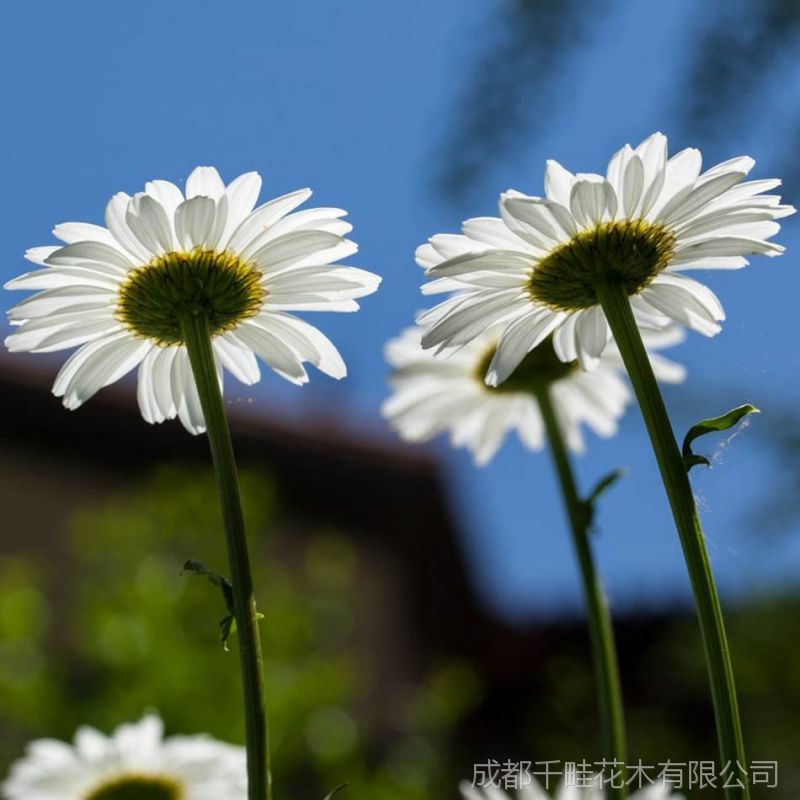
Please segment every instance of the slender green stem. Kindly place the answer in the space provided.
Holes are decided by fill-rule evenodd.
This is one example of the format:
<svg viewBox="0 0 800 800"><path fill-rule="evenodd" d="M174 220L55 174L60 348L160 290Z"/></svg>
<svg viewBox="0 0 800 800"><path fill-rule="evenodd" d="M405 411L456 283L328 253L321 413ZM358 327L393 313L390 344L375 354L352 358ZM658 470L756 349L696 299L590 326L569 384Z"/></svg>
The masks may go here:
<svg viewBox="0 0 800 800"><path fill-rule="evenodd" d="M226 415L215 366L208 323L203 316L186 315L182 321L182 328L204 415L222 509L234 599L234 615L236 619L244 702L249 800L271 800L271 777L263 666L251 572L246 540L235 458Z"/></svg>
<svg viewBox="0 0 800 800"><path fill-rule="evenodd" d="M599 284L596 289L634 389L647 427L680 539L695 599L704 645L715 712L720 755L724 766L729 763L733 775L737 772L737 762L743 770L747 768L732 666L720 603L707 552L703 533L687 472L672 429L668 415L625 290L621 285ZM750 797L747 776L743 774L739 777L745 786L726 788L725 795L728 800L746 800Z"/></svg>
<svg viewBox="0 0 800 800"><path fill-rule="evenodd" d="M616 800L623 800L627 795L627 787L624 780L626 757L626 740L623 705L616 648L608 604L596 570L589 538L590 518L585 504L579 495L569 457L548 388L544 386L535 392L542 415L570 526L573 543L579 565L586 601L593 659L603 731L606 758L619 763L617 768L623 775L622 786L609 785L610 796Z"/></svg>

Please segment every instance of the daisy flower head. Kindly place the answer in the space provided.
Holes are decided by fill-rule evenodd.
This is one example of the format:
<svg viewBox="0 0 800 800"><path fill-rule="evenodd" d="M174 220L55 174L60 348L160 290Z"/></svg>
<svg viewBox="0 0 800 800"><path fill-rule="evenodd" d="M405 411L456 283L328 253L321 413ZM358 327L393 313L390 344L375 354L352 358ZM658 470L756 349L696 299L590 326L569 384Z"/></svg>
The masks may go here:
<svg viewBox="0 0 800 800"><path fill-rule="evenodd" d="M549 336L524 355L514 371L502 384L491 386L486 383L486 372L496 355L502 329L495 327L475 335L466 345L436 353L422 347L426 329L416 325L386 345L386 358L394 369L389 381L394 392L383 405L382 413L403 438L412 442L424 442L443 432L449 432L452 446L468 448L478 465L485 465L492 459L509 433L515 430L524 447L536 451L542 450L546 440L543 420L537 395L541 391L548 392L565 441L572 451L580 453L584 448L582 425L586 426L599 436L610 437L616 433L619 420L633 397L624 376L622 361L615 347L607 349L594 370L583 371L576 360L562 361L556 355L553 336ZM651 351L651 362L659 380L679 383L684 377L683 367ZM682 328L674 327L647 334L646 342L653 351L675 344L683 338Z"/></svg>
<svg viewBox="0 0 800 800"><path fill-rule="evenodd" d="M627 144L611 158L606 175L571 173L555 161L547 161L544 198L509 191L500 196L500 218L475 218L464 222L461 235L437 235L417 250L417 261L434 280L426 292L466 289L443 302L423 340L423 347L446 347L463 344L489 325L503 325L497 352L486 379L493 386L507 379L528 351L552 333L556 353L565 361L575 354L586 369L595 365L612 337L598 294L599 285L624 286L638 324L644 328L661 326L673 321L707 336L718 334L725 312L711 289L683 274L690 269L738 269L748 264L747 255L779 256L785 248L769 240L780 230L777 220L795 212L771 191L780 185L780 180L744 181L755 162L749 157L734 158L701 173L701 152L691 147L668 158L666 137L657 132L634 148Z"/></svg>
<svg viewBox="0 0 800 800"><path fill-rule="evenodd" d="M78 728L72 745L48 738L29 743L26 755L11 767L10 775L1 786L5 800L220 800L244 800L248 796L244 749L217 741L204 735L163 737L163 723L156 715L147 715L139 722L120 726L109 737L90 727Z"/></svg>
<svg viewBox="0 0 800 800"><path fill-rule="evenodd" d="M606 795L599 775L593 781L593 786L570 786L563 781L552 796L552 800L605 800ZM459 787L463 800L512 800L507 793L495 785L490 785L478 787L464 780ZM628 800L685 800L684 795L674 794L667 783L660 781L631 792ZM517 791L517 800L551 800L551 795L543 789L536 779L532 777L522 784Z"/></svg>
<svg viewBox="0 0 800 800"><path fill-rule="evenodd" d="M332 263L356 253L357 245L345 237L353 227L342 219L347 212L334 208L296 209L312 195L307 188L256 205L262 182L257 172L245 173L226 185L214 167L199 167L190 174L183 191L170 181L154 180L136 195L115 194L106 207L105 226L82 223L62 223L52 233L65 244L30 249L25 256L40 268L11 280L5 288L36 291L8 312L14 330L5 341L10 351L46 352L78 347L56 377L53 392L72 410L138 366L138 399L143 418L152 423L178 417L193 434L206 429L185 343L185 319L206 319L220 383L225 369L248 386L261 379L257 358L296 385L307 382L306 361L337 380L346 374L346 366L333 344L317 329L288 311L357 311L356 299L376 291L381 278L364 270Z"/></svg>

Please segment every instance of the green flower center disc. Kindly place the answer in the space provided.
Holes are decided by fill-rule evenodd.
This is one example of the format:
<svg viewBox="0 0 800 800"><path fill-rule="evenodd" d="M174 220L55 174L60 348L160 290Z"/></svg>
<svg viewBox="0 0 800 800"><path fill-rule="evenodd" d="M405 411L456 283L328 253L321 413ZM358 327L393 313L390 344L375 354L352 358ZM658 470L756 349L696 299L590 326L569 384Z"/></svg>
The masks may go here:
<svg viewBox="0 0 800 800"><path fill-rule="evenodd" d="M563 363L556 354L552 342L552 336L548 336L542 343L529 352L511 375L497 387L484 387L490 391L504 393L518 393L535 394L553 383L566 377L579 368L578 362ZM476 376L483 385L491 361L497 349L493 345L482 357L476 369Z"/></svg>
<svg viewBox="0 0 800 800"><path fill-rule="evenodd" d="M260 312L266 292L261 285L262 273L252 265L232 254L198 249L188 252L171 252L131 271L120 288L116 316L129 329L139 337L150 339L163 346L184 344L180 320L187 315L206 316L212 336L234 328L243 320Z"/></svg>
<svg viewBox="0 0 800 800"><path fill-rule="evenodd" d="M145 776L124 776L101 786L88 795L84 800L182 800L184 795L180 785L169 779Z"/></svg>
<svg viewBox="0 0 800 800"><path fill-rule="evenodd" d="M641 220L627 220L600 224L594 229L578 233L569 241L558 247L535 265L528 287L532 300L560 311L573 311L598 305L595 286L600 281L622 283L629 295L636 294L648 285L653 278L668 265L674 249L675 237L667 228Z"/></svg>

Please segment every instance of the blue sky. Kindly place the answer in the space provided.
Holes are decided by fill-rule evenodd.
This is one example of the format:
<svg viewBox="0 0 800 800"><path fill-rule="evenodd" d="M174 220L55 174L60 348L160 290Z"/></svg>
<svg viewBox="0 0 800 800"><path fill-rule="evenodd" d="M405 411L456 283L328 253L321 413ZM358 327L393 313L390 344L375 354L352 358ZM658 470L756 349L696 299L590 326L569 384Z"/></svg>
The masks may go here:
<svg viewBox="0 0 800 800"><path fill-rule="evenodd" d="M564 102L537 109L537 139L520 130L513 154L491 166L470 199L448 204L431 187L440 145L462 94L463 80L492 20L491 7L480 0L415 0L393 5L366 1L284 3L143 0L135 5L100 2L65 3L15 3L1 37L0 67L6 76L5 189L2 195L2 270L6 278L25 269L21 254L27 246L49 243L52 225L65 220L101 221L104 203L116 190L135 191L154 176L181 181L196 164L215 164L227 179L254 168L264 176L264 195L275 195L306 185L314 187L316 203L348 208L362 250L351 262L384 275L382 289L355 315L314 315L314 320L338 343L350 367L350 377L340 385L320 375L301 391L270 377L254 391L228 382L230 400L256 402L276 414L344 416L353 429L385 430L377 411L386 391L382 344L406 326L423 303L412 251L434 232L455 230L462 218L495 213L497 193L511 186L538 194L545 158L555 157L576 171L601 171L613 150L659 129L671 136L672 151L691 144L703 148L708 164L745 152L758 158L757 176L771 177L784 124L777 110L799 94L799 70L783 75L780 93L763 100L777 109L772 116L741 108L743 123L715 142L683 139L676 114L690 0L609 4L558 80ZM729 313L723 333L712 341L693 336L673 354L689 366L690 383L667 391L678 430L748 399L766 412L726 447L708 444L719 456L713 469L694 474L714 564L725 593L737 597L791 583L800 573L800 530L767 538L756 513L758 501L776 480L766 443L766 415L797 404L800 354L794 322L800 279L794 254L799 243L797 223L790 219L780 239L790 250L778 261L757 260L749 270L707 276ZM445 464L477 588L498 612L510 617L554 612L579 603L579 588L549 461L511 442L487 470L475 470L467 456L436 447ZM603 500L596 550L615 604L650 606L688 597L682 559L638 413L631 410L615 440L591 442L577 469L584 487L614 466L626 466L630 475Z"/></svg>

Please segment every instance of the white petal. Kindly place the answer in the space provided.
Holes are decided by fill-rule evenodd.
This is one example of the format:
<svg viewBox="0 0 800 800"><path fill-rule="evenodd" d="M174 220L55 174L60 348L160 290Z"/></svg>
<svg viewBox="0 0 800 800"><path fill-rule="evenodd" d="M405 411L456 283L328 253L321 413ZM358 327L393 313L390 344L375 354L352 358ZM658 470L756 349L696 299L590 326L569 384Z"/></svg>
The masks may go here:
<svg viewBox="0 0 800 800"><path fill-rule="evenodd" d="M108 754L108 741L105 736L95 729L88 726L81 726L77 731L74 738L76 749L81 757L85 760L90 761Z"/></svg>
<svg viewBox="0 0 800 800"><path fill-rule="evenodd" d="M498 386L510 376L528 353L539 344L562 322L564 314L544 310L537 313L521 317L508 325L501 335L497 348L487 371L486 382L488 386Z"/></svg>
<svg viewBox="0 0 800 800"><path fill-rule="evenodd" d="M569 363L577 360L578 356L575 341L575 333L578 316L577 314L571 314L566 317L563 323L555 332L553 338L553 344L556 354L561 361Z"/></svg>
<svg viewBox="0 0 800 800"><path fill-rule="evenodd" d="M308 375L297 355L276 336L251 321L246 321L236 329L236 335L244 344L252 349L259 358L292 383L301 385L308 382Z"/></svg>
<svg viewBox="0 0 800 800"><path fill-rule="evenodd" d="M741 180L745 173L733 172L716 176L696 185L687 192L685 189L680 191L668 202L664 206L657 216L658 221L668 225L674 225L690 217L715 198L719 197Z"/></svg>
<svg viewBox="0 0 800 800"><path fill-rule="evenodd" d="M662 356L656 353L648 353L654 373L658 381L664 383L675 384L683 382L686 377L686 369L683 365Z"/></svg>
<svg viewBox="0 0 800 800"><path fill-rule="evenodd" d="M117 331L117 332L87 344L75 351L64 363L59 371L53 384L53 394L57 397L62 397L76 374L83 366L87 360L92 358L96 353L101 352L110 346L118 343L123 339L131 338L127 331Z"/></svg>
<svg viewBox="0 0 800 800"><path fill-rule="evenodd" d="M247 385L252 385L260 381L260 370L255 356L251 350L247 347L230 331L215 338L213 342L215 350L224 368L231 372L239 381Z"/></svg>
<svg viewBox="0 0 800 800"><path fill-rule="evenodd" d="M226 229L228 210L228 200L227 195L224 195L217 200L215 209L214 222L210 232L208 233L205 245L208 249L215 250L220 249L218 245Z"/></svg>
<svg viewBox="0 0 800 800"><path fill-rule="evenodd" d="M177 349L177 351L173 359L170 378L172 395L177 408L177 416L188 431L197 436L205 431L205 421L187 351L182 347Z"/></svg>
<svg viewBox="0 0 800 800"><path fill-rule="evenodd" d="M554 219L558 224L563 233L560 237L561 242L574 236L578 231L578 226L568 207L562 205L551 201L546 201L548 210Z"/></svg>
<svg viewBox="0 0 800 800"><path fill-rule="evenodd" d="M73 347L112 332L120 330L120 325L116 321L110 311L102 310L90 312L62 313L45 318L26 321L4 340L10 352L50 352Z"/></svg>
<svg viewBox="0 0 800 800"><path fill-rule="evenodd" d="M42 269L23 274L5 283L5 289L40 290L46 290L80 286L87 287L105 288L111 291L117 291L119 284L119 278L112 276L106 271L89 266L63 267Z"/></svg>
<svg viewBox="0 0 800 800"><path fill-rule="evenodd" d="M453 277L462 279L471 272L497 272L517 276L521 286L529 276L534 261L530 254L509 251L495 250L489 250L481 253L469 253L449 259L436 265L428 270L428 274L439 277Z"/></svg>
<svg viewBox="0 0 800 800"><path fill-rule="evenodd" d="M308 292L335 299L357 298L370 294L376 290L381 281L380 277L367 271L351 267L332 267L327 265L296 268L265 276L261 283L272 298L277 300L282 293Z"/></svg>
<svg viewBox="0 0 800 800"><path fill-rule="evenodd" d="M748 265L749 261L745 258L741 256L713 256L702 258L696 258L691 255L687 257L673 257L667 269L669 271L680 271L692 269L740 269Z"/></svg>
<svg viewBox="0 0 800 800"><path fill-rule="evenodd" d="M342 209L326 207L305 209L288 214L273 224L269 228L259 235L257 244L251 246L256 248L286 233L301 230L312 230L325 231L343 237L353 231L353 226L342 218L348 213Z"/></svg>
<svg viewBox="0 0 800 800"><path fill-rule="evenodd" d="M546 162L544 184L547 198L565 207L569 208L573 181L575 176L567 170L557 161L551 159Z"/></svg>
<svg viewBox="0 0 800 800"><path fill-rule="evenodd" d="M330 264L334 262L348 257L358 252L358 245L352 241L347 239L341 240L340 236L340 242L333 246L317 252L311 253L300 261L296 262L293 266L305 266L325 264Z"/></svg>
<svg viewBox="0 0 800 800"><path fill-rule="evenodd" d="M636 147L635 152L642 160L645 170L645 176L646 186L649 187L659 172L663 172L667 159L667 139L662 133L656 132L646 139Z"/></svg>
<svg viewBox="0 0 800 800"><path fill-rule="evenodd" d="M652 306L672 319L706 336L716 335L721 329L719 322L724 319L724 312L716 296L706 287L681 275L669 273L661 273L641 294L642 298Z"/></svg>
<svg viewBox="0 0 800 800"><path fill-rule="evenodd" d="M686 239L698 240L715 238L719 236L730 236L753 240L766 240L778 234L781 226L778 222L771 220L755 220L748 222L738 220L729 224L717 226L714 233L701 234L697 239L687 236ZM782 246L778 245L780 252L784 252Z"/></svg>
<svg viewBox="0 0 800 800"><path fill-rule="evenodd" d="M493 247L504 250L519 250L525 248L525 243L508 228L502 219L495 217L481 217L466 220L462 226L462 230L466 237L473 240L474 246L484 246Z"/></svg>
<svg viewBox="0 0 800 800"><path fill-rule="evenodd" d="M524 308L529 307L527 300L521 300L516 290L491 293L483 292L463 299L460 305L432 325L423 336L422 345L425 349L438 345L451 346L468 342L490 325L501 321L521 312Z"/></svg>
<svg viewBox="0 0 800 800"><path fill-rule="evenodd" d="M518 425L518 435L522 443L531 450L540 451L544 446L544 436L543 423L539 409L537 404L533 402L527 402L521 406L521 410ZM528 798L537 797L529 794Z"/></svg>
<svg viewBox="0 0 800 800"><path fill-rule="evenodd" d="M746 175L751 171L755 164L755 160L748 156L741 156L732 158L718 164L706 171L702 177L704 179L731 172L740 172Z"/></svg>
<svg viewBox="0 0 800 800"><path fill-rule="evenodd" d="M602 308L597 306L579 312L575 330L575 340L578 357L583 369L591 369L596 365L608 342L610 335L610 331Z"/></svg>
<svg viewBox="0 0 800 800"><path fill-rule="evenodd" d="M502 203L518 227L527 233L535 235L539 239L555 243L563 240L564 236L553 218L545 201L533 198L527 199L509 198Z"/></svg>
<svg viewBox="0 0 800 800"><path fill-rule="evenodd" d="M482 244L475 241L467 236L458 234L437 234L430 238L429 243L439 257L439 261L451 259L463 255L473 253L482 252L487 248ZM506 232L510 233L506 227Z"/></svg>
<svg viewBox="0 0 800 800"><path fill-rule="evenodd" d="M254 239L267 230L275 223L307 200L311 195L311 190L307 188L293 192L266 202L250 214L233 232L227 246L234 252L241 253L244 249L252 244Z"/></svg>
<svg viewBox="0 0 800 800"><path fill-rule="evenodd" d="M63 392L65 408L75 409L89 399L100 389L114 382L136 367L152 346L148 341L130 336L107 342L86 357L72 375Z"/></svg>
<svg viewBox="0 0 800 800"><path fill-rule="evenodd" d="M55 252L62 248L59 246L44 246L42 247L35 247L27 249L24 254L25 259L40 265L46 265L46 259Z"/></svg>
<svg viewBox="0 0 800 800"><path fill-rule="evenodd" d="M144 247L130 229L127 220L127 210L131 199L126 193L116 193L106 206L105 218L106 226L123 249L129 253L137 263L147 263L152 257L152 253Z"/></svg>
<svg viewBox="0 0 800 800"><path fill-rule="evenodd" d="M201 167L196 168L188 177L186 183L186 195L187 199L199 196L209 197L215 200L221 197L225 191L225 186L217 170L213 167Z"/></svg>
<svg viewBox="0 0 800 800"><path fill-rule="evenodd" d="M167 419L173 419L177 414L177 402L173 395L171 379L173 363L181 348L175 347L159 348L152 359L152 381L154 398L161 415Z"/></svg>
<svg viewBox="0 0 800 800"><path fill-rule="evenodd" d="M155 255L160 255L175 249L172 223L166 212L159 202L149 195L142 193L137 193L130 201L126 214L127 225L139 241L149 252Z"/></svg>
<svg viewBox="0 0 800 800"><path fill-rule="evenodd" d="M341 237L322 231L300 231L284 235L266 244L254 252L247 249L243 252L243 256L251 260L265 273L276 272L294 265L299 265L304 259L320 256L320 261L324 261L324 251L330 249L341 243Z"/></svg>
<svg viewBox="0 0 800 800"><path fill-rule="evenodd" d="M630 218L634 217L642 199L642 193L644 186L644 167L639 155L633 154L627 163L623 179L623 188L622 186L623 200L622 204L624 211L625 217Z"/></svg>
<svg viewBox="0 0 800 800"><path fill-rule="evenodd" d="M758 254L769 255L781 255L785 249L782 245L751 238L738 236L716 236L711 238L694 243L680 244L676 247L675 256L685 263L694 258L705 258L711 256L738 256Z"/></svg>
<svg viewBox="0 0 800 800"><path fill-rule="evenodd" d="M501 446L509 429L515 425L517 421L515 412L516 404L512 403L497 404L491 408L491 413L487 414L479 435L472 447L475 461L478 466L483 466L489 463Z"/></svg>
<svg viewBox="0 0 800 800"><path fill-rule="evenodd" d="M606 177L619 197L622 197L622 191L624 183L624 177L627 165L633 155L633 150L629 144L626 144L615 153L610 160L607 168Z"/></svg>
<svg viewBox="0 0 800 800"><path fill-rule="evenodd" d="M175 213L175 228L178 241L183 249L189 251L196 247L204 247L209 240L215 227L216 219L216 202L208 196L195 196L180 204Z"/></svg>
<svg viewBox="0 0 800 800"><path fill-rule="evenodd" d="M53 235L65 242L69 244L81 241L93 241L100 242L119 249L119 244L107 228L93 224L77 222L68 222L56 225L53 230Z"/></svg>
<svg viewBox="0 0 800 800"><path fill-rule="evenodd" d="M176 209L185 199L179 187L170 181L162 180L153 180L145 184L145 192L156 200L164 209L167 215L168 219L172 220Z"/></svg>
<svg viewBox="0 0 800 800"><path fill-rule="evenodd" d="M46 258L47 266L75 266L96 268L105 273L124 277L133 264L127 255L123 254L120 249L103 243L90 241L82 241L59 248Z"/></svg>
<svg viewBox="0 0 800 800"><path fill-rule="evenodd" d="M91 311L109 307L115 305L116 294L110 289L71 285L66 287L39 292L14 306L9 312L9 319L13 321L19 321L49 316L53 314L66 312Z"/></svg>
<svg viewBox="0 0 800 800"><path fill-rule="evenodd" d="M681 241L706 234L723 232L729 234L739 235L735 228L752 222L771 221L775 219L772 208L756 208L741 210L727 208L696 216L673 228Z"/></svg>
<svg viewBox="0 0 800 800"><path fill-rule="evenodd" d="M154 393L152 364L162 349L157 347L152 347L142 360L139 366L137 382L137 398L141 414L146 421L152 424L163 422L165 417L161 411Z"/></svg>
<svg viewBox="0 0 800 800"><path fill-rule="evenodd" d="M586 175L578 175L572 189L569 207L578 224L585 228L592 228L602 221L604 216L608 213L612 216L616 213L617 204L613 189L607 181L600 176Z"/></svg>
<svg viewBox="0 0 800 800"><path fill-rule="evenodd" d="M346 365L333 343L318 329L302 320L291 315L274 313L260 315L254 319L253 323L276 336L299 356L301 360L311 362L322 372L336 379L344 378L347 373Z"/></svg>
<svg viewBox="0 0 800 800"><path fill-rule="evenodd" d="M658 203L653 210L654 215L658 215L658 208L667 202L678 192L689 186L693 186L698 179L702 165L702 156L699 150L692 148L686 148L669 159L666 164L665 169L664 185Z"/></svg>
<svg viewBox="0 0 800 800"><path fill-rule="evenodd" d="M272 310L305 311L350 312L358 311L360 307L356 301L351 299L341 300L331 300L319 295L307 293L299 293L291 295L281 295L279 299L266 297L264 305Z"/></svg>
<svg viewBox="0 0 800 800"><path fill-rule="evenodd" d="M221 239L221 246L225 246L234 230L245 220L255 207L262 185L262 180L258 172L248 172L239 176L228 185L225 191L228 201L228 214L225 231Z"/></svg>
<svg viewBox="0 0 800 800"><path fill-rule="evenodd" d="M639 145L634 152L642 159L644 170L644 182L641 202L638 211L638 216L645 217L658 200L664 184L667 158L667 139L662 133L655 133Z"/></svg>
<svg viewBox="0 0 800 800"><path fill-rule="evenodd" d="M417 247L415 251L415 260L418 265L426 270L434 266L443 260L430 243L426 243Z"/></svg>

